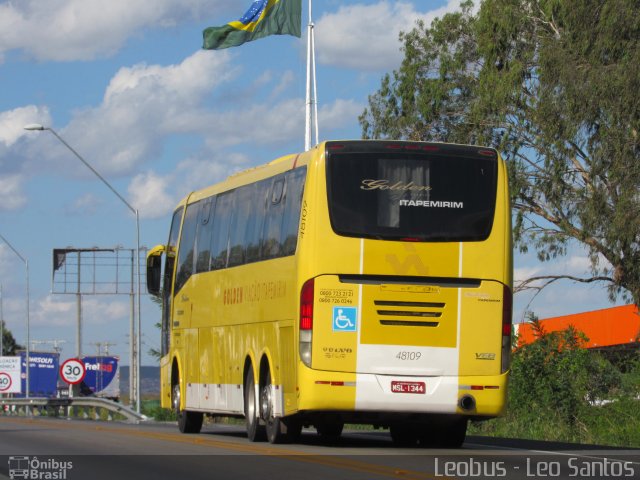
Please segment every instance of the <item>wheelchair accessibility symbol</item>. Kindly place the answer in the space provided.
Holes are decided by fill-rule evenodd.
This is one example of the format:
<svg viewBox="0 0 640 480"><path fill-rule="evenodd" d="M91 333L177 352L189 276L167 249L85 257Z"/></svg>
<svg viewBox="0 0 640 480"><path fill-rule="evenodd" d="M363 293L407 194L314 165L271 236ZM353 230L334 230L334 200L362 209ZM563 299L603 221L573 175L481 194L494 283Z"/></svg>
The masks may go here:
<svg viewBox="0 0 640 480"><path fill-rule="evenodd" d="M333 331L350 332L356 332L357 316L357 307L333 307Z"/></svg>

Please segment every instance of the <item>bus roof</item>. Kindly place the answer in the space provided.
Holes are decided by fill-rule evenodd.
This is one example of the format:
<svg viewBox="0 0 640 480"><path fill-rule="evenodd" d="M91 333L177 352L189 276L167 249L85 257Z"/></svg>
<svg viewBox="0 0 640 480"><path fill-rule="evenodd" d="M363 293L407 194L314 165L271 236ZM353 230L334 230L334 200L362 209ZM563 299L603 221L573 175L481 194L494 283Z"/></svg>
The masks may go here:
<svg viewBox="0 0 640 480"><path fill-rule="evenodd" d="M248 168L231 174L225 180L190 193L179 202L178 206L194 202L218 193L236 188L243 185L264 179L306 164L318 148L323 147L320 151L324 151L323 144L319 144L310 151L297 154L291 154L283 156L264 164Z"/></svg>
<svg viewBox="0 0 640 480"><path fill-rule="evenodd" d="M240 186L267 178L297 167L308 164L312 156L325 153L326 148L340 150L354 150L377 148L401 149L412 150L417 146L422 146L421 148L427 150L445 150L452 153L477 153L481 155L498 156L497 152L492 148L473 145L465 145L436 142L420 142L400 140L381 140L348 140L326 141L320 143L307 152L285 155L267 163L246 169L229 175L225 180L199 190L191 192L179 202L178 207L187 203L191 203L221 192L234 189Z"/></svg>

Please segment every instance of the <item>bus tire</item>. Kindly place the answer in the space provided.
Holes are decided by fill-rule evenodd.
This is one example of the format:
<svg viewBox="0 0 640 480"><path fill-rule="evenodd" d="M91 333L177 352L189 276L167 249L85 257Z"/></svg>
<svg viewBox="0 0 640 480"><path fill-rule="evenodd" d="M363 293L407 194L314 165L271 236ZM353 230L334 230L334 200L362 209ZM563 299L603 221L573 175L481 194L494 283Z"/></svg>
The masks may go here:
<svg viewBox="0 0 640 480"><path fill-rule="evenodd" d="M293 416L287 417L281 420L285 425L287 430L288 442L293 443L297 443L300 439L303 425L299 418L295 415Z"/></svg>
<svg viewBox="0 0 640 480"><path fill-rule="evenodd" d="M453 420L443 428L441 430L441 439L440 446L447 448L460 448L463 444L465 440L468 422L466 418Z"/></svg>
<svg viewBox="0 0 640 480"><path fill-rule="evenodd" d="M180 409L180 386L177 382L173 387L173 393L172 398L173 408L177 418L178 428L181 433L189 434L200 433L203 422L203 413L199 412L192 412Z"/></svg>
<svg viewBox="0 0 640 480"><path fill-rule="evenodd" d="M267 439L271 444L287 443L289 439L286 425L282 421L281 417L275 417L273 414L274 399L272 397L273 391L270 371L268 365L264 374L264 379L261 383L260 394L260 415L265 423L265 426Z"/></svg>
<svg viewBox="0 0 640 480"><path fill-rule="evenodd" d="M253 369L249 367L245 380L244 389L244 405L246 424L247 435L249 440L253 442L264 441L266 438L265 426L259 423L258 411L259 405L255 393L255 385Z"/></svg>
<svg viewBox="0 0 640 480"><path fill-rule="evenodd" d="M344 426L344 421L336 419L331 420L324 420L316 424L316 429L318 434L322 437L327 440L337 440L341 436Z"/></svg>
<svg viewBox="0 0 640 480"><path fill-rule="evenodd" d="M456 418L443 421L437 421L432 424L428 424L419 438L420 442L420 446L424 447L453 448L460 448L463 444L466 437L466 433L468 421L466 418Z"/></svg>
<svg viewBox="0 0 640 480"><path fill-rule="evenodd" d="M413 424L407 423L398 423L390 426L390 436L395 446L400 447L415 447L418 443L419 434L416 427Z"/></svg>

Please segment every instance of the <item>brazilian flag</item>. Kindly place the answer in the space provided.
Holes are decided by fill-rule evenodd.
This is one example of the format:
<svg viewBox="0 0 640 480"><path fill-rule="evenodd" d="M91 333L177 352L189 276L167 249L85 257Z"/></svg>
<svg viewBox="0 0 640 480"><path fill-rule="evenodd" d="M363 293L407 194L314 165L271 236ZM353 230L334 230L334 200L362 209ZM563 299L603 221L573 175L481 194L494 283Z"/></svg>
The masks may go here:
<svg viewBox="0 0 640 480"><path fill-rule="evenodd" d="M204 39L203 48L212 50L232 47L270 35L279 35L286 34L301 37L301 0L255 0L245 14L237 21L233 21L223 26L217 27L210 27L204 30L203 35Z"/></svg>

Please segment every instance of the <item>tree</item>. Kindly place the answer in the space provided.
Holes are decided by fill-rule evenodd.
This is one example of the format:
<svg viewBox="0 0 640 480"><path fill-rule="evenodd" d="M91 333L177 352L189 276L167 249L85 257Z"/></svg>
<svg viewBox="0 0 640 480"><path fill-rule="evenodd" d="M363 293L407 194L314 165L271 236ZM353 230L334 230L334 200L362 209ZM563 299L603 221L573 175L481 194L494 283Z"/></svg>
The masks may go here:
<svg viewBox="0 0 640 480"><path fill-rule="evenodd" d="M7 329L4 321L0 320L2 323L3 328L2 331L2 336L3 356L13 356L17 355L17 351L24 348L17 343L11 331Z"/></svg>
<svg viewBox="0 0 640 480"><path fill-rule="evenodd" d="M155 347L150 347L147 353L153 358L160 360L162 356L161 350ZM162 301L161 297L158 297L153 295L149 295L149 297L154 304L156 304L162 311ZM156 322L155 327L161 332L161 322Z"/></svg>
<svg viewBox="0 0 640 480"><path fill-rule="evenodd" d="M400 35L405 56L400 68L382 79L380 90L369 97L369 105L360 117L364 138L392 138L486 144L499 150L508 163L514 218L514 240L522 252L532 247L542 262L564 255L573 240L586 247L591 261L590 277L582 278L563 276L543 276L529 279L518 287L539 289L563 277L583 282L605 282L612 300L620 294L640 305L640 44L640 11L637 0L484 0L476 12L470 1L428 26L421 22L411 31Z"/></svg>

